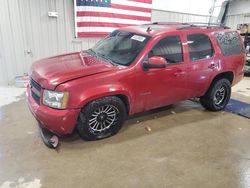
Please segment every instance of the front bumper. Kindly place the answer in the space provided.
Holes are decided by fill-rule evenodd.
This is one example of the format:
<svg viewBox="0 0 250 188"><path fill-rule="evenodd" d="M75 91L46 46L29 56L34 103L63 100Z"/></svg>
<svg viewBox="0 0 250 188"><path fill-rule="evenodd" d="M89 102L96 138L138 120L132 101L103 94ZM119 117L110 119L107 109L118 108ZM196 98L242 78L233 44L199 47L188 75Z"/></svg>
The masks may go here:
<svg viewBox="0 0 250 188"><path fill-rule="evenodd" d="M59 136L60 136L72 133L74 129L77 122L77 119L80 112L80 109L69 109L63 110L53 109L42 104L38 105L34 99L32 98L30 89L28 86L26 93L26 97L29 108L31 112L38 122L41 127L47 129L52 132Z"/></svg>

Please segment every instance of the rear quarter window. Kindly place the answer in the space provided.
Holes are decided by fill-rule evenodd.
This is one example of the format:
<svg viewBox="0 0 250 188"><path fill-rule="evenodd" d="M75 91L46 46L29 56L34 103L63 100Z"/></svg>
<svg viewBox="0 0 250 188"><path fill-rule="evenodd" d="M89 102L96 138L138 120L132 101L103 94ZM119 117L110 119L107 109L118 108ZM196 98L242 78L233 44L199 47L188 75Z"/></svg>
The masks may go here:
<svg viewBox="0 0 250 188"><path fill-rule="evenodd" d="M219 44L221 50L223 54L223 55L227 56L240 54L245 51L244 50L243 45L242 45L240 37L237 32L222 32L218 33L215 33L214 35L216 38Z"/></svg>

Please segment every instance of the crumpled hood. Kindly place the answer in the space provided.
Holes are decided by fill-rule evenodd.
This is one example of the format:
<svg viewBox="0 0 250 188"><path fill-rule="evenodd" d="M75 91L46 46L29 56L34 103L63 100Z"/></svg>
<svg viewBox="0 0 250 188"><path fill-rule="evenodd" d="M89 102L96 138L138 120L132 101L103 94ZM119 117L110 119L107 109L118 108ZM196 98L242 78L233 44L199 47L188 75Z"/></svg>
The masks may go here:
<svg viewBox="0 0 250 188"><path fill-rule="evenodd" d="M52 57L43 59L36 62L32 65L30 76L44 88L53 90L58 85L67 81L82 77L105 72L115 69L116 67L100 59L93 56L86 52L78 52L76 53L66 54Z"/></svg>

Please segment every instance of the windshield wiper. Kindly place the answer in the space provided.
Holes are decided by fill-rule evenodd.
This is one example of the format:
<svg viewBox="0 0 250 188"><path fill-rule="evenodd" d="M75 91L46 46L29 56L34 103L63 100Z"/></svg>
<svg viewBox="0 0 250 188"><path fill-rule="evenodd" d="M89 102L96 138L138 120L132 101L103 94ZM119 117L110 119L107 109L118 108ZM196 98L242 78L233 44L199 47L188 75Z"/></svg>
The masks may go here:
<svg viewBox="0 0 250 188"><path fill-rule="evenodd" d="M89 53L97 58L101 58L100 57L104 59L111 64L115 66L116 66L119 64L115 62L110 58L106 55L93 51L95 50L89 49L88 51Z"/></svg>
<svg viewBox="0 0 250 188"><path fill-rule="evenodd" d="M96 57L98 57L97 53L93 50L91 49L86 50L92 55Z"/></svg>

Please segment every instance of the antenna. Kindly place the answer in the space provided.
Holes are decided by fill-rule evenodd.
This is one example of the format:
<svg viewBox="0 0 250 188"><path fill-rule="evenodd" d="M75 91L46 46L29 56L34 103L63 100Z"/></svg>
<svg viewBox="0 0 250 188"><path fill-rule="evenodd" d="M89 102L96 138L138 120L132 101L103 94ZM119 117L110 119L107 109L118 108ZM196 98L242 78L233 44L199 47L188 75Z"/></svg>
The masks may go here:
<svg viewBox="0 0 250 188"><path fill-rule="evenodd" d="M152 31L152 28L149 26L146 31L148 32Z"/></svg>

